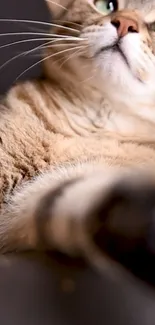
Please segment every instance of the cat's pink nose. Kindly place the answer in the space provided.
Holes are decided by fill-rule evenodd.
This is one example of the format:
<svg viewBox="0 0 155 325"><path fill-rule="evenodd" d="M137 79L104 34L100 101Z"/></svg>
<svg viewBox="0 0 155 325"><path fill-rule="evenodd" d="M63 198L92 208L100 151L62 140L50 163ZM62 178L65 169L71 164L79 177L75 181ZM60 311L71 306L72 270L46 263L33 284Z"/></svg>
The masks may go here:
<svg viewBox="0 0 155 325"><path fill-rule="evenodd" d="M117 29L118 37L121 38L125 36L129 33L137 33L139 32L139 28L138 23L130 18L120 16L116 16L118 17L113 18L111 22L112 25Z"/></svg>

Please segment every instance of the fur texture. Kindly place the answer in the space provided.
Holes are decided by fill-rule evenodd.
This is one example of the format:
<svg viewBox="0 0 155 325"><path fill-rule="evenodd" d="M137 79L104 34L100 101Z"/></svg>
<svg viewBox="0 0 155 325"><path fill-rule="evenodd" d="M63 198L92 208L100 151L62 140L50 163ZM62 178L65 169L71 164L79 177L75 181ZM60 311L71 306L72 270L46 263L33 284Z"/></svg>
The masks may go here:
<svg viewBox="0 0 155 325"><path fill-rule="evenodd" d="M0 252L33 249L57 249L69 254L79 254L85 256L92 262L96 260L106 262L108 254L117 259L116 249L111 249L110 241L115 239L115 244L122 243L119 247L118 252L124 244L127 251L143 245L153 250L152 239L146 235L151 232L151 238L155 238L154 229L150 226L154 219L155 174L154 176L155 158L155 35L151 25L155 20L155 5L153 0L135 1L120 0L116 11L107 14L98 11L93 0L54 0L47 3L58 25L53 27L51 32L61 36L63 40L47 47L43 53L45 79L20 83L16 85L10 90L1 103L0 114ZM131 28L133 20L137 30L128 29L127 33L118 39L117 26L113 23L122 19ZM73 50L68 51L72 44Z"/></svg>

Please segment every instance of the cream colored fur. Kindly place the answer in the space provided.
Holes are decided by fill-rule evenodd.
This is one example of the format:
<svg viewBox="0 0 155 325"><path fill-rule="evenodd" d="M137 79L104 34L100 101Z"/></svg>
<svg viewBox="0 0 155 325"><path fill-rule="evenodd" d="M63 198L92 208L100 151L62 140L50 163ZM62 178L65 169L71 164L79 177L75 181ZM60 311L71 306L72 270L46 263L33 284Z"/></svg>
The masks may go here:
<svg viewBox="0 0 155 325"><path fill-rule="evenodd" d="M55 0L55 4L49 1L47 3L55 15L55 19L72 23L72 28L77 28L77 32L56 27L53 32L66 34L82 39L75 46L79 45L84 46L84 50L70 57L67 51L53 56L51 55L68 48L68 43L64 41L62 47L50 47L44 52L44 56L52 56L44 62L44 68L46 79L20 83L12 88L6 95L1 104L0 111L0 244L1 253L15 250L38 249L56 249L73 254L77 253L82 254L93 260L94 247L89 227L94 224L99 205L104 205L113 188L122 180L127 187L132 179L136 192L138 183L145 191L146 183L155 186L154 177L155 157L155 60L154 51L155 45L154 34L147 29L145 22L155 10L155 6L151 0L142 4L140 0L134 1L119 1L121 12L117 12L107 16L97 11L92 1L84 0ZM115 27L110 24L111 17L121 15L138 20L139 28L139 33L130 33L125 37L121 46L128 57L130 68L126 66L124 62L117 53L111 53L96 55L96 51L105 46L109 45L117 38ZM151 171L151 179L143 178L145 172ZM155 14L151 19L155 21Z"/></svg>

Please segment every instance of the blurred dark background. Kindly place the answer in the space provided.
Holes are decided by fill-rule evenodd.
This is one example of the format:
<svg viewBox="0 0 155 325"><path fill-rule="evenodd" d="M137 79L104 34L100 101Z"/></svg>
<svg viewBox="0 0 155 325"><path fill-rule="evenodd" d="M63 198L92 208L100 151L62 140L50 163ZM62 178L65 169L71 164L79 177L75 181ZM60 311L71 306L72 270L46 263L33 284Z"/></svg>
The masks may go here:
<svg viewBox="0 0 155 325"><path fill-rule="evenodd" d="M132 280L120 278L116 281L109 278L107 273L102 275L87 267L70 267L54 261L51 257L42 255L38 257L32 255L12 256L0 257L0 324L5 325L94 325L155 325L155 293L153 289L143 284L136 279ZM19 55L40 45L44 41L28 42L2 48L3 45L22 40L40 37L34 35L12 36L2 36L3 33L36 32L40 29L46 31L45 26L29 24L17 22L0 22L0 94L3 94L15 81L18 76L40 59L38 50L34 55ZM0 0L0 19L23 19L43 21L48 22L50 18L44 0ZM136 268L142 273L146 272L147 278L155 278L155 266L141 256L141 260L135 259L132 266ZM21 78L24 79L35 77L41 75L41 67L39 64L25 73ZM15 56L19 57L16 59L11 59ZM6 64L9 59L11 61Z"/></svg>
<svg viewBox="0 0 155 325"><path fill-rule="evenodd" d="M43 43L43 41L39 41L31 42L27 42L6 47L0 48L0 94L4 93L12 84L21 73L39 60L39 51L32 52L28 55L19 55L32 49L36 46L36 47ZM50 18L47 8L43 0L0 0L0 19L16 19L35 20L48 22ZM1 34L8 33L18 33L23 32L35 33L40 32L40 33L48 31L46 26L17 22L4 22L0 21L0 46L11 43L32 38L42 38L45 36L33 35L10 35L2 36ZM19 79L24 79L40 75L41 71L40 65L38 65L23 74L24 75ZM11 60L15 56L19 57L5 64L8 60Z"/></svg>

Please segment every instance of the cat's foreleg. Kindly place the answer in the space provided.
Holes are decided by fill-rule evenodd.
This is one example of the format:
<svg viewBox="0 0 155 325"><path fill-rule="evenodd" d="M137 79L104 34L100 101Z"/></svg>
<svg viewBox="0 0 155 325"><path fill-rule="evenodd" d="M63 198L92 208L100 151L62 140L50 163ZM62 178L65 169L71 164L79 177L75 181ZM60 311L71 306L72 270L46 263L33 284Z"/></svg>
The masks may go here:
<svg viewBox="0 0 155 325"><path fill-rule="evenodd" d="M93 254L98 251L102 253L106 252L111 255L119 253L121 249L131 249L136 245L140 244L143 239L148 240L147 236L150 225L154 217L155 197L155 183L153 179L133 172L126 172L115 169L98 169L85 165L80 165L69 168L61 168L54 171L43 174L19 188L3 207L0 217L0 248L1 252L5 252L15 250L24 250L55 249L68 254L73 255L79 254L82 255L90 254L89 258L93 258Z"/></svg>

